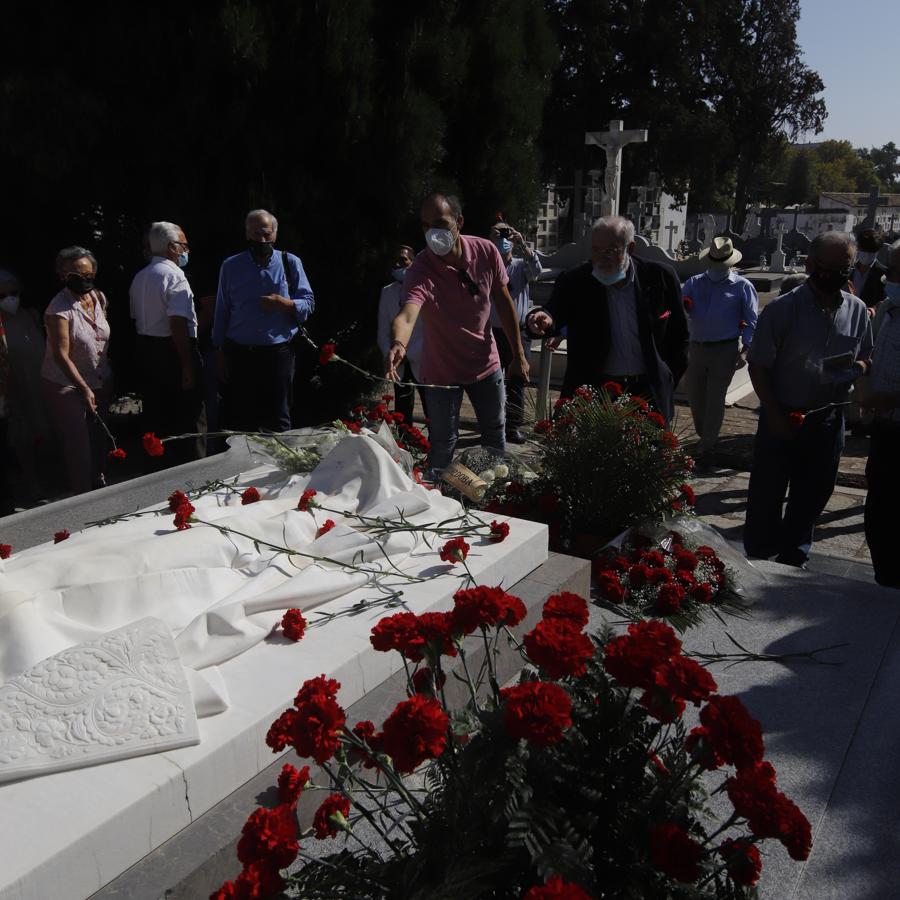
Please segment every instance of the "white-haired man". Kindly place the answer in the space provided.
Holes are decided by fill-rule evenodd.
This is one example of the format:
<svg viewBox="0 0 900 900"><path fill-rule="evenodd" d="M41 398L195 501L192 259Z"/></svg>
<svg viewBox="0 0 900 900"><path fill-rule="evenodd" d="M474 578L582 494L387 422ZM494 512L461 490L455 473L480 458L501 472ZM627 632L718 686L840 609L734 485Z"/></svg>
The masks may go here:
<svg viewBox="0 0 900 900"><path fill-rule="evenodd" d="M674 389L687 367L688 329L678 277L671 267L633 257L635 226L623 217L614 216L600 219L592 227L590 261L559 276L547 306L531 311L525 321L530 332L539 337L556 335L567 326L567 366L561 394L570 397L576 388L585 384L599 387L613 381L630 392L650 399L668 421L674 413Z"/></svg>
<svg viewBox="0 0 900 900"><path fill-rule="evenodd" d="M256 209L247 214L245 226L248 249L225 260L220 269L212 336L213 345L219 349L220 378L225 384L225 408L222 423L230 429L256 431L281 432L290 429L294 371L294 354L291 342L301 325L315 309L314 295L299 258L285 251L275 252L278 220L266 210Z"/></svg>
<svg viewBox="0 0 900 900"><path fill-rule="evenodd" d="M832 493L844 444L844 409L852 382L867 370L872 348L872 330L865 302L845 291L857 247L851 234L828 231L813 239L806 265L809 277L802 285L770 302L760 315L749 355L749 373L761 406L749 487L743 541L748 557L767 558L777 554L778 562L803 568L809 556L815 524Z"/></svg>
<svg viewBox="0 0 900 900"><path fill-rule="evenodd" d="M149 263L135 275L130 288L130 310L137 332L136 361L143 408L144 428L160 436L203 432L205 428L202 386L202 364L197 345L197 319L192 290L183 270L189 260L189 246L184 230L176 224L160 221L152 224L146 235L152 257ZM167 463L178 463L205 456L205 441L197 440L175 442L164 459Z"/></svg>

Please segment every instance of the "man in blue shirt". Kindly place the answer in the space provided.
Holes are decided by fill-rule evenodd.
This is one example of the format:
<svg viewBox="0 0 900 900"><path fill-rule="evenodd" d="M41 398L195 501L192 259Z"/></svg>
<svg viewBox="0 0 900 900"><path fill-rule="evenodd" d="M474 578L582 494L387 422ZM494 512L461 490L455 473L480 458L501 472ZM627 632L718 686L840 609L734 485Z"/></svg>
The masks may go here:
<svg viewBox="0 0 900 900"><path fill-rule="evenodd" d="M529 284L540 276L542 267L537 255L527 247L522 235L503 221L499 221L491 228L489 236L501 254L509 278L508 289L515 305L524 346L527 354L531 339L525 328L525 320L531 305ZM496 342L504 375L506 391L506 442L520 444L526 441L520 430L524 420L524 397L525 381L508 376L507 370L513 359L513 352L503 330L500 318L495 308L491 311L491 326ZM513 248L520 252L522 257L513 257Z"/></svg>
<svg viewBox="0 0 900 900"><path fill-rule="evenodd" d="M278 222L269 212L260 209L249 212L246 219L247 250L225 260L220 270L212 335L213 344L218 350L220 379L226 386L223 426L235 430L279 432L290 429L294 370L294 356L291 340L315 308L314 296L299 258L293 254L275 250Z"/></svg>
<svg viewBox="0 0 900 900"><path fill-rule="evenodd" d="M688 397L695 428L700 440L697 452L698 463L708 459L719 435L724 415L725 398L736 368L744 367L751 344L758 316L758 298L753 284L732 269L743 257L728 238L716 237L710 246L699 255L707 261L707 272L689 278L683 288L690 325L689 365L686 374Z"/></svg>

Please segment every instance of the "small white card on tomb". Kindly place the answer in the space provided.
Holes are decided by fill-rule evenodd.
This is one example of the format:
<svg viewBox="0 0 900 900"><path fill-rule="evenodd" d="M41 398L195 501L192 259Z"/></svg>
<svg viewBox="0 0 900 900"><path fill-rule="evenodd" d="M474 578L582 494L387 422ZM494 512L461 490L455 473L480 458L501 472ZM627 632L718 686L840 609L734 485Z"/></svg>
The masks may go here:
<svg viewBox="0 0 900 900"><path fill-rule="evenodd" d="M145 618L91 641L68 648L0 686L0 782L76 768L197 744L199 734L193 699L169 628L159 619Z"/></svg>

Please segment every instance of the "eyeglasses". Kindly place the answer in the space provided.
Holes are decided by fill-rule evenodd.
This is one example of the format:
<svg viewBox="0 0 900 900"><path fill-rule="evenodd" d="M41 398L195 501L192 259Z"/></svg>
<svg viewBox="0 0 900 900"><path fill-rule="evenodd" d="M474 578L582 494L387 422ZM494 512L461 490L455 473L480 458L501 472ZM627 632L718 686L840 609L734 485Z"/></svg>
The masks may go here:
<svg viewBox="0 0 900 900"><path fill-rule="evenodd" d="M479 289L477 284L465 270L457 269L457 274L460 281L470 294L473 297L477 297L479 293Z"/></svg>
<svg viewBox="0 0 900 900"><path fill-rule="evenodd" d="M619 257L625 254L625 245L614 245L603 248L592 248L592 254L603 257L608 256Z"/></svg>
<svg viewBox="0 0 900 900"><path fill-rule="evenodd" d="M186 242L176 241L169 242L175 245L183 247L187 252L190 249L189 244L185 241Z"/></svg>

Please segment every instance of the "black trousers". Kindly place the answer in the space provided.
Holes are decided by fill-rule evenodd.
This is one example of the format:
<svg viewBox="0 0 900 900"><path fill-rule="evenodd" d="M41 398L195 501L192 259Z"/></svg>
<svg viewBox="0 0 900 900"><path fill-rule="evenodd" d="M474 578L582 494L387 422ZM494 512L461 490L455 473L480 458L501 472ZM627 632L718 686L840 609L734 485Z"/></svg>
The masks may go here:
<svg viewBox="0 0 900 900"><path fill-rule="evenodd" d="M881 424L876 421L872 427L870 450L866 468L868 488L865 506L864 522L865 534L871 555L876 581L881 585L900 588L900 554L897 549L896 532L896 521L898 506L900 502L900 477L897 464L900 452L900 426L892 427Z"/></svg>
<svg viewBox="0 0 900 900"><path fill-rule="evenodd" d="M158 337L138 335L136 343L136 360L143 407L144 430L154 432L158 437L182 434L206 433L206 426L203 396L203 366L196 340L191 340L191 354L194 372L194 388L183 390L181 361L171 337ZM146 457L148 471L206 457L205 437L167 443L165 456L157 458Z"/></svg>
<svg viewBox="0 0 900 900"><path fill-rule="evenodd" d="M224 400L223 425L226 430L281 432L290 430L295 358L291 342L271 345L249 346L227 341L224 349L228 383L223 388Z"/></svg>
<svg viewBox="0 0 900 900"><path fill-rule="evenodd" d="M503 329L492 329L497 345L500 362L504 377L506 396L506 431L510 432L522 426L524 419L524 395L526 384L523 379L509 376L507 370L513 359L513 351Z"/></svg>

